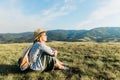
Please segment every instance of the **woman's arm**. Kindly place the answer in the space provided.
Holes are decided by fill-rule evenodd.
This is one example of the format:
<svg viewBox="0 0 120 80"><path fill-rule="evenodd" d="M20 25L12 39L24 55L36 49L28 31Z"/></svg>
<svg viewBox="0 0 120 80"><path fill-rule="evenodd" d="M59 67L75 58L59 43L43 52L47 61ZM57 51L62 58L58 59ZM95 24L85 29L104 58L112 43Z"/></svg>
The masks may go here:
<svg viewBox="0 0 120 80"><path fill-rule="evenodd" d="M58 51L54 50L48 46L44 44L41 44L41 50L42 50L48 54L52 56L56 55L56 52Z"/></svg>

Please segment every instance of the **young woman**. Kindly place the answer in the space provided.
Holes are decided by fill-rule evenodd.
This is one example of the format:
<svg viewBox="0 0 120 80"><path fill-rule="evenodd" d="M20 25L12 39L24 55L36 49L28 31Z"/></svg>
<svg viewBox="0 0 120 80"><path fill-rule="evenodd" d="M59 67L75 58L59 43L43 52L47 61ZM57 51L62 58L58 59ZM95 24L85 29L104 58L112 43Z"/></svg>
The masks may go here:
<svg viewBox="0 0 120 80"><path fill-rule="evenodd" d="M64 70L69 70L69 68L62 65L63 63L56 58L57 56L57 50L54 49L50 47L45 44L47 40L47 38L46 31L40 30L42 29L37 29L36 31L35 29L34 36L34 44L33 44L29 54L29 59L31 64L30 68L33 70L45 71L46 70L51 70L55 68L61 69Z"/></svg>

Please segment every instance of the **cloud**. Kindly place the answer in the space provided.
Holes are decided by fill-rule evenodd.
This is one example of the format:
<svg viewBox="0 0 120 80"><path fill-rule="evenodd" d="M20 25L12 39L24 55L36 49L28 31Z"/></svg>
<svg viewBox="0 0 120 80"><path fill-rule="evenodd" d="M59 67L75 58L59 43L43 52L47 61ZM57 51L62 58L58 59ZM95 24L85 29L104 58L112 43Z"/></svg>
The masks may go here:
<svg viewBox="0 0 120 80"><path fill-rule="evenodd" d="M115 14L119 14L120 12L120 4L119 6L120 0L112 0L107 4L105 4L105 5L101 7L97 10L91 14L91 18L95 17L93 18L95 19L104 19L104 18Z"/></svg>
<svg viewBox="0 0 120 80"><path fill-rule="evenodd" d="M54 7L52 8L47 9L49 10L44 10L41 12L42 14L46 20L51 20L56 18L67 14L68 13L63 10L62 10L61 6L58 10L58 7Z"/></svg>
<svg viewBox="0 0 120 80"><path fill-rule="evenodd" d="M65 3L72 3L76 2L78 3L82 3L87 0L64 0Z"/></svg>
<svg viewBox="0 0 120 80"><path fill-rule="evenodd" d="M65 3L75 1L73 0L64 0Z"/></svg>
<svg viewBox="0 0 120 80"><path fill-rule="evenodd" d="M109 0L109 3L108 1L106 2L107 1L103 2L100 6L99 4L100 7L96 9L96 10L91 13L88 19L79 23L78 22L76 26L81 27L87 27L85 28L92 27L90 28L95 27L101 26L100 25L99 21L102 22L102 20L103 20L110 17L117 15L119 15L120 13L120 4L119 6L120 0ZM108 24L107 22L105 25L105 27L107 23Z"/></svg>
<svg viewBox="0 0 120 80"><path fill-rule="evenodd" d="M41 10L37 13L36 14L28 15L25 14L23 8L22 10L22 5L19 1L18 3L18 0L7 0L4 5L0 6L0 18L1 16L0 21L0 32L16 32L31 31L36 28L39 27L45 28L45 26L48 30L48 27L46 27L51 21L57 19L59 17L61 17L69 14L75 9L74 5L69 5L69 3L62 4L58 3L56 3L52 6L47 9L45 9L41 11ZM7 28L9 27L9 28L7 31L6 28Z"/></svg>
<svg viewBox="0 0 120 80"><path fill-rule="evenodd" d="M66 0L64 4L59 3L54 5L48 9L41 11L42 15L42 17L43 15L45 19L46 17L46 20L53 20L59 17L64 16L69 14L77 8L73 5L75 4L66 3ZM71 1L72 1L73 0L71 0Z"/></svg>

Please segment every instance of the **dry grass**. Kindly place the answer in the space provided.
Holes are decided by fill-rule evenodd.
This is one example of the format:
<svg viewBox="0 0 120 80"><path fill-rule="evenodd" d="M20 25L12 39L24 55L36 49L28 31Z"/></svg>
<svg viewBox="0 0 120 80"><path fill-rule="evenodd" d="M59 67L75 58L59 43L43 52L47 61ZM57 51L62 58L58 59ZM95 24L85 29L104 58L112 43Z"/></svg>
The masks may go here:
<svg viewBox="0 0 120 80"><path fill-rule="evenodd" d="M58 58L62 61L67 64L71 67L71 70L69 71L54 70L50 72L45 72L41 73L38 71L32 71L20 72L17 66L17 61L23 51L27 46L31 45L31 43L23 43L5 44L0 44L0 80L120 80L120 43L102 43L84 42L51 42L46 44L50 45L49 46L53 47L58 50Z"/></svg>

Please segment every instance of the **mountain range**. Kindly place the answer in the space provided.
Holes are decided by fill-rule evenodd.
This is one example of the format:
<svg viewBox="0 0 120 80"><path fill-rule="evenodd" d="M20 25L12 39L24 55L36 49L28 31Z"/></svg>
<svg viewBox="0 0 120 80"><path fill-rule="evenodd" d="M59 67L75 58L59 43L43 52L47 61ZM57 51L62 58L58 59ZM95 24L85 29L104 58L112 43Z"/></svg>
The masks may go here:
<svg viewBox="0 0 120 80"><path fill-rule="evenodd" d="M51 30L47 31L48 41L73 41L71 42L75 41L84 42L90 41L95 42L120 42L120 27L98 27L100 28L96 28L88 30ZM0 43L17 43L21 42L19 43L24 42L32 42L34 38L33 36L33 32L24 32L22 33L0 33Z"/></svg>

